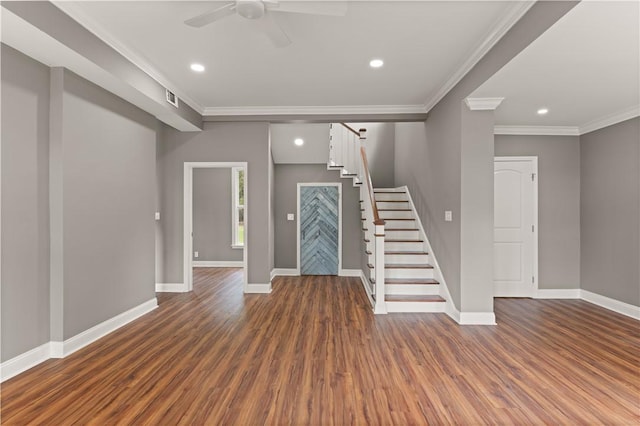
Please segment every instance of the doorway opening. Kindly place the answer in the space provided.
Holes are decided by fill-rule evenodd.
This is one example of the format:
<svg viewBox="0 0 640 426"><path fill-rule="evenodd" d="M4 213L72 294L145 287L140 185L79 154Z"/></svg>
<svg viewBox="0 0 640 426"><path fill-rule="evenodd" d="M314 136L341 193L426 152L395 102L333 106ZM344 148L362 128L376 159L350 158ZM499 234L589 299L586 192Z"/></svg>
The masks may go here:
<svg viewBox="0 0 640 426"><path fill-rule="evenodd" d="M184 162L184 250L183 263L186 291L193 291L193 276L194 268L223 267L243 268L243 292L247 292L248 284L248 199L248 167L246 162Z"/></svg>

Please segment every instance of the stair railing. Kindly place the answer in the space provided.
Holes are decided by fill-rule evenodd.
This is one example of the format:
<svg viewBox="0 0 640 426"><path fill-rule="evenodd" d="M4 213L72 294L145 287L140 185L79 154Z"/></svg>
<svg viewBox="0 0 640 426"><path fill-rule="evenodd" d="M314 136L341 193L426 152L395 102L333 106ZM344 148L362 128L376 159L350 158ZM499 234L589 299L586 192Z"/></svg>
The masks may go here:
<svg viewBox="0 0 640 426"><path fill-rule="evenodd" d="M385 299L385 221L380 218L376 203L365 147L361 145L360 153L363 175L363 180L367 184L363 184L360 189L364 207L367 225L373 227L373 241L371 255L373 270L373 275L375 280L374 291L374 313L379 314L387 313Z"/></svg>
<svg viewBox="0 0 640 426"><path fill-rule="evenodd" d="M366 129L356 130L344 123L332 123L330 133L330 143L329 166L341 167L341 177L352 177L355 183L359 184L360 190L361 209L364 217L362 225L365 236L366 247L368 258L369 280L373 282L372 294L374 313L379 314L386 313L384 271L385 267L384 254L385 222L380 218L376 203L364 142L366 138Z"/></svg>
<svg viewBox="0 0 640 426"><path fill-rule="evenodd" d="M341 168L341 177L353 177L356 183L362 182L362 175L359 157L359 149L363 136L356 130L344 123L332 123L330 131L330 151L329 166Z"/></svg>

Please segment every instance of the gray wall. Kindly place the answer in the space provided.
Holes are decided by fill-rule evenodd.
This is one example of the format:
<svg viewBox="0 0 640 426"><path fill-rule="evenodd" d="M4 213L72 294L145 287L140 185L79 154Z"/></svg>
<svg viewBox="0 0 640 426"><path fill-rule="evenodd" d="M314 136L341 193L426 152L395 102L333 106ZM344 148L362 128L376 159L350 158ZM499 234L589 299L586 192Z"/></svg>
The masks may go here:
<svg viewBox="0 0 640 426"><path fill-rule="evenodd" d="M580 139L576 136L495 136L495 156L538 156L538 209L539 267L538 288L543 289L573 289L580 288Z"/></svg>
<svg viewBox="0 0 640 426"><path fill-rule="evenodd" d="M2 196L1 283L1 361L3 362L49 341L49 257L48 184L49 68L25 56L9 47L2 45L1 50L2 117L1 128L1 192Z"/></svg>
<svg viewBox="0 0 640 426"><path fill-rule="evenodd" d="M154 297L154 239L153 218L155 191L155 119L149 115L70 72L60 68L49 69L4 46L2 50L2 152L2 361L49 341L63 341Z"/></svg>
<svg viewBox="0 0 640 426"><path fill-rule="evenodd" d="M363 128L367 128L367 137L364 142L371 175L372 183L375 188L391 188L395 186L394 176L395 160L394 162L395 150L395 123L348 123L351 127L357 130Z"/></svg>
<svg viewBox="0 0 640 426"><path fill-rule="evenodd" d="M489 228L493 227L492 206L485 201L493 198L493 175L492 161L486 158L494 145L487 140L488 127L491 120L485 119L481 129L476 126L475 120L463 116L465 98L572 8L578 2L537 2L442 100L430 111L426 123L396 124L395 185L408 185L420 217L441 267L455 306L462 312L479 311L488 312L493 310L493 292L487 282L480 282L467 272L468 267L479 260L492 265L492 250L486 250L478 260L468 256L472 253L477 253L486 243ZM482 194L468 191L462 188L476 186L471 180L463 182L462 170L463 164L466 170L479 170L477 188L484 190ZM479 241L461 232L476 232L478 223L472 211L461 212L461 208L474 210L485 219ZM474 149L472 130L475 126L481 133L482 148ZM453 222L444 222L444 210L452 210ZM481 279L486 280L489 272L483 269ZM480 205L475 205L474 200L483 200ZM461 246L470 243L470 248ZM464 260L461 253L466 253Z"/></svg>
<svg viewBox="0 0 640 426"><path fill-rule="evenodd" d="M193 250L199 252L199 258L192 257L196 261L243 261L243 249L232 249L232 168L213 168L211 169L194 169L193 174Z"/></svg>
<svg viewBox="0 0 640 426"><path fill-rule="evenodd" d="M275 267L275 205L276 207L275 198L275 164L271 149L271 136L270 134L269 163L269 210L269 270L272 271Z"/></svg>
<svg viewBox="0 0 640 426"><path fill-rule="evenodd" d="M581 271L582 289L638 306L640 302L640 175L640 117L580 136L581 190L580 194L581 206Z"/></svg>
<svg viewBox="0 0 640 426"><path fill-rule="evenodd" d="M62 143L60 157L61 164L62 204L62 236L63 251L62 278L64 285L63 303L64 339L71 337L99 323L155 297L154 263L155 157L156 119L128 103L70 72L65 70L61 87L52 87L52 92L62 90Z"/></svg>
<svg viewBox="0 0 640 426"><path fill-rule="evenodd" d="M2 7L6 8L69 48L83 56L147 97L146 101L142 102L144 106L153 108L159 119L173 125L192 130L201 128L202 118L198 112L183 102L179 102L178 109L166 102L165 87L103 41L71 18L50 2L40 1L13 1L3 3ZM136 101L140 100L136 97L132 97ZM80 73L83 67L78 67Z"/></svg>
<svg viewBox="0 0 640 426"><path fill-rule="evenodd" d="M494 111L470 111L466 105L459 105L462 111L461 132L461 203L460 207L461 241L461 268L460 273L461 291L461 307L465 312L493 312L494 276L493 272L494 222ZM491 254L487 260L487 253Z"/></svg>
<svg viewBox="0 0 640 426"><path fill-rule="evenodd" d="M269 123L206 123L202 132L193 133L180 132L166 126L162 127L160 141L158 148L158 166L160 171L161 199L161 223L163 246L163 270L158 282L163 283L183 283L183 162L248 162L248 198L247 202L248 216L248 283L253 284L264 284L270 281L270 263L267 254L269 249L269 190L268 169L270 160L269 147Z"/></svg>
<svg viewBox="0 0 640 426"><path fill-rule="evenodd" d="M327 182L342 182L342 269L361 269L362 239L359 200L359 189L353 187L350 179L341 179L337 171L328 171L325 165L309 164L305 165L283 164L276 164L275 169L275 268L297 268L297 216L295 221L286 221L287 213L297 214L297 183Z"/></svg>

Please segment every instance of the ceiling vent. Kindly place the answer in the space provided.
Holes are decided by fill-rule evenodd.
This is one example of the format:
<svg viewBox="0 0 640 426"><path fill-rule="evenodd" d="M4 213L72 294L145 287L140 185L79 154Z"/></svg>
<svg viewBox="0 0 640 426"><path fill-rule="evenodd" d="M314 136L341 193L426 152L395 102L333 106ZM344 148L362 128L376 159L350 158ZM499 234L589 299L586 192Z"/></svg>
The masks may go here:
<svg viewBox="0 0 640 426"><path fill-rule="evenodd" d="M178 97L172 92L167 89L166 90L166 98L167 102L174 106L174 107L178 108Z"/></svg>

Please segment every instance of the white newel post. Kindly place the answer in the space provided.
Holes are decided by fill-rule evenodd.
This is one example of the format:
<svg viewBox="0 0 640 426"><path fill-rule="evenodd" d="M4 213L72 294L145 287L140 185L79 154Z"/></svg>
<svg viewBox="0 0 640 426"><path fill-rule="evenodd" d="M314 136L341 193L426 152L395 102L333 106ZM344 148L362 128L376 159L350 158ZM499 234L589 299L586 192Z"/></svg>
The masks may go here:
<svg viewBox="0 0 640 426"><path fill-rule="evenodd" d="M386 314L387 312L385 298L385 267L384 250L385 228L384 224L376 224L374 233L375 243L375 262L374 266L375 276L375 299L374 314Z"/></svg>
<svg viewBox="0 0 640 426"><path fill-rule="evenodd" d="M341 143L342 161L341 165L344 166L343 171L343 172L347 172L345 170L348 166L348 130L342 126L341 127Z"/></svg>
<svg viewBox="0 0 640 426"><path fill-rule="evenodd" d="M336 125L332 123L331 125L330 123L330 137L329 164L330 166L334 166L338 164L337 161L336 150L337 138L335 128L336 130Z"/></svg>

